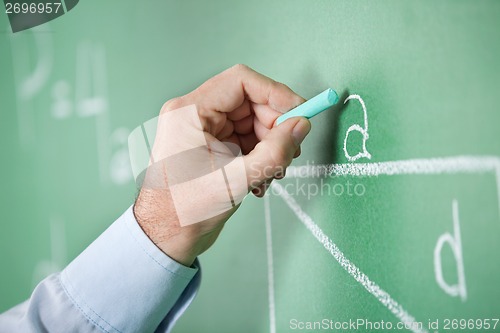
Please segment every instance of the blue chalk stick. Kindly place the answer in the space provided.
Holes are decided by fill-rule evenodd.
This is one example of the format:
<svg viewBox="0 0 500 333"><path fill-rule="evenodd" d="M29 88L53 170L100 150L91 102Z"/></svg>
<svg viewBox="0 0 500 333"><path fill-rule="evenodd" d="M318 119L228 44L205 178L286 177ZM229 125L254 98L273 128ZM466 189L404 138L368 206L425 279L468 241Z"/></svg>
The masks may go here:
<svg viewBox="0 0 500 333"><path fill-rule="evenodd" d="M284 121L290 118L299 116L304 117L308 119L318 114L337 103L339 98L336 92L332 89L328 88L328 89L293 109L277 118L276 125L280 124Z"/></svg>

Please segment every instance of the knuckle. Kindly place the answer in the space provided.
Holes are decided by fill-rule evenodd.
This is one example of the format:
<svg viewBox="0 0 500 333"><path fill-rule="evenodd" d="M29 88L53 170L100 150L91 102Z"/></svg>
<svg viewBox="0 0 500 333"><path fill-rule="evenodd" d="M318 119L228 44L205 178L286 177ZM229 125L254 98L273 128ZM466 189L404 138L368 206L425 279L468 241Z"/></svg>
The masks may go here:
<svg viewBox="0 0 500 333"><path fill-rule="evenodd" d="M160 113L162 113L172 111L181 107L182 107L182 98L180 97L175 97L177 98L173 98L164 103L161 109Z"/></svg>
<svg viewBox="0 0 500 333"><path fill-rule="evenodd" d="M218 133L223 128L226 123L226 116L223 114L215 114L210 117L210 120L212 124Z"/></svg>
<svg viewBox="0 0 500 333"><path fill-rule="evenodd" d="M250 66L249 68L247 65L239 63L240 64L235 64L231 69L236 72L245 72L250 70Z"/></svg>
<svg viewBox="0 0 500 333"><path fill-rule="evenodd" d="M288 94L292 91L291 90L286 84L276 81L274 81L274 90L279 92Z"/></svg>
<svg viewBox="0 0 500 333"><path fill-rule="evenodd" d="M286 84L276 81L274 81L274 84L276 88L286 90L290 90L290 89Z"/></svg>

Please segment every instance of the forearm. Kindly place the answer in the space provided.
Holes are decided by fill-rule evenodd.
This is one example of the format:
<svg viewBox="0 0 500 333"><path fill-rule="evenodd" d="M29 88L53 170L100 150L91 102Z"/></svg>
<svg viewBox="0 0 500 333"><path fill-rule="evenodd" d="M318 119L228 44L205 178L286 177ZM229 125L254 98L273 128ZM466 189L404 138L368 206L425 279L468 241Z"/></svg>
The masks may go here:
<svg viewBox="0 0 500 333"><path fill-rule="evenodd" d="M39 284L28 301L0 315L0 333L4 328L13 328L5 332L40 332L48 330L50 332L154 332L160 326L166 329L160 332L167 332L179 314L193 299L199 284L199 267L186 267L169 258L156 247L140 229L130 208L97 239L59 274L51 276Z"/></svg>

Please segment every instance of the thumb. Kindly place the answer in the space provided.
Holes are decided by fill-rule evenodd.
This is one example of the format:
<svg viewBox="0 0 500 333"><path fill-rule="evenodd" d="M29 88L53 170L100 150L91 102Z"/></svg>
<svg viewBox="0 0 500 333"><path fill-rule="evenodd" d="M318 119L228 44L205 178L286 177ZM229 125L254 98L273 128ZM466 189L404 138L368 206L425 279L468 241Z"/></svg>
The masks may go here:
<svg viewBox="0 0 500 333"><path fill-rule="evenodd" d="M309 121L302 117L294 117L271 129L262 141L260 141L250 153L244 157L246 171L249 188L252 189L258 186L268 179L274 178L276 174L284 172L286 168L291 162L295 153L304 139L311 129L311 125Z"/></svg>

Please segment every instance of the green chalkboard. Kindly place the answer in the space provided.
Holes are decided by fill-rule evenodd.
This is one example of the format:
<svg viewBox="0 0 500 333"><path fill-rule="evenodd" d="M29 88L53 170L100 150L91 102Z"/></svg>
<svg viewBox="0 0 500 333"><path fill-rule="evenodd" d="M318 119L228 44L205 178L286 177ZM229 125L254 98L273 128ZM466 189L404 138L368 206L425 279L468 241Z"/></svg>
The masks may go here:
<svg viewBox="0 0 500 333"><path fill-rule="evenodd" d="M491 331L500 314L500 110L497 103L500 86L500 3L496 1L171 1L86 1L80 2L71 12L36 28L12 34L6 15L0 14L0 130L3 183L0 200L3 215L0 234L0 312L27 298L36 283L53 271L63 268L133 202L137 191L128 164L127 136L134 128L156 115L164 101L192 90L209 77L237 63L244 63L292 88L307 99L331 86L341 95L340 104L312 119L313 131L304 143L301 156L263 200L248 196L211 250L201 256L204 277L198 296L173 332L301 332L340 331L356 331L344 323L357 322L359 331L388 331L387 323L422 322L405 331ZM488 319L490 330L479 329Z"/></svg>

